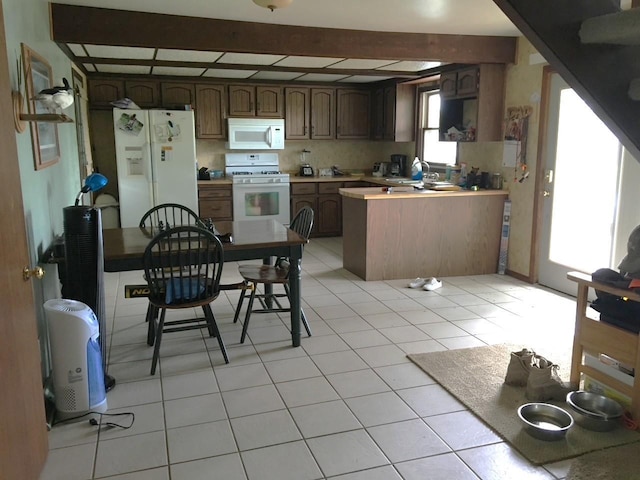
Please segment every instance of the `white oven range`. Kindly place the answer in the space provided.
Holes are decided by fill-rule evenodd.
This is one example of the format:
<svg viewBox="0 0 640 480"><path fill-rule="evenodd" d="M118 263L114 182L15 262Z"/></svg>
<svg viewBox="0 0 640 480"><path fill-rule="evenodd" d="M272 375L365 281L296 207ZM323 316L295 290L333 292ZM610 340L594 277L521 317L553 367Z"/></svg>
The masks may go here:
<svg viewBox="0 0 640 480"><path fill-rule="evenodd" d="M278 153L226 153L225 158L225 174L232 179L233 215L234 221L262 219L268 218L273 219L285 225L290 224L290 187L289 174L280 173Z"/></svg>

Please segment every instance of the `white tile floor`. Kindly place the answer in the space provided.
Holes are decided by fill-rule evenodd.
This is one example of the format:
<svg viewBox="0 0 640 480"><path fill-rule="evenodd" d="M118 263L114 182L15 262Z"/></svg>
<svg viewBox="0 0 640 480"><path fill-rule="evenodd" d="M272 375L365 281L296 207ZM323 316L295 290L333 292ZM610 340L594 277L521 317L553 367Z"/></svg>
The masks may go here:
<svg viewBox="0 0 640 480"><path fill-rule="evenodd" d="M127 430L94 427L85 422L56 425L50 433L50 453L41 480L82 480L108 478L115 480L273 480L340 479L344 480L439 479L560 479L566 476L570 461L538 467L531 465L406 357L407 353L471 347L508 341L533 345L540 341L547 347L572 341L574 300L500 275L444 278L444 287L432 292L407 288L408 280L366 282L342 269L341 238L313 239L306 249L303 262L303 305L314 336L303 336L301 348L291 348L287 316L263 315L252 317L248 341L239 345L241 325L231 323L237 297L222 297L212 303L231 361L225 366L216 341L196 331L167 334L162 345L159 372L149 376L152 349L146 345L145 299L123 299L123 285L142 281L140 271L105 275L109 323L109 373L117 379L117 387L108 394L109 412L135 412L135 424ZM237 281L237 265L231 263L224 266L223 281Z"/></svg>

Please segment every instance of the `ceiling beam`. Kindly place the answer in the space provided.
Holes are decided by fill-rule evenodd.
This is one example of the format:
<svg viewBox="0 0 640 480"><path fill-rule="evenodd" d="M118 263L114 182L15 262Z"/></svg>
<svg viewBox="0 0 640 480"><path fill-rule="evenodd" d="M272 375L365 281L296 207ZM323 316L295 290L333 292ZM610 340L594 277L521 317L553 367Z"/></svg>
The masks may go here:
<svg viewBox="0 0 640 480"><path fill-rule="evenodd" d="M68 43L210 51L348 58L429 61L456 63L514 63L516 58L516 37L510 37L380 32L267 24L108 9L50 3L52 38L57 43Z"/></svg>

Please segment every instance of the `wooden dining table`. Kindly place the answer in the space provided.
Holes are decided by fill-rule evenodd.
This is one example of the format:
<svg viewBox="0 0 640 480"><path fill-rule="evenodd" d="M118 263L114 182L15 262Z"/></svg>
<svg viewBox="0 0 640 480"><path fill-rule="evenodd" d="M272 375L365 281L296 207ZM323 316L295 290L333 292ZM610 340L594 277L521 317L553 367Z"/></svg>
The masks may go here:
<svg viewBox="0 0 640 480"><path fill-rule="evenodd" d="M308 241L282 224L271 219L260 220L228 222L216 222L215 227L216 233L231 235L232 241L224 244L224 262L262 259L265 264L269 264L272 257L286 257L290 258L289 283L291 302L290 322L291 326L292 345L296 347L300 345L301 290L300 286L301 270L301 261L304 245ZM104 272L117 272L143 269L143 254L149 242L158 231L136 227L103 229Z"/></svg>

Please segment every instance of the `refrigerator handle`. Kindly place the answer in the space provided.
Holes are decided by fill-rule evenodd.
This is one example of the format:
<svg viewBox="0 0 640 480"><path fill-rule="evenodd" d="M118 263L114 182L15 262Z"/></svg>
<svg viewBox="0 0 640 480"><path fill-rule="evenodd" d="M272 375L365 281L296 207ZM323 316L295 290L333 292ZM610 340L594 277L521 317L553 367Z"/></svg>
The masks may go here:
<svg viewBox="0 0 640 480"><path fill-rule="evenodd" d="M146 142L144 145L145 152L145 156L149 159L148 165L150 166L147 177L147 181L149 188L149 192L152 206L157 205L156 198L156 180L157 176L156 169L155 160L153 157L153 150L150 143Z"/></svg>

